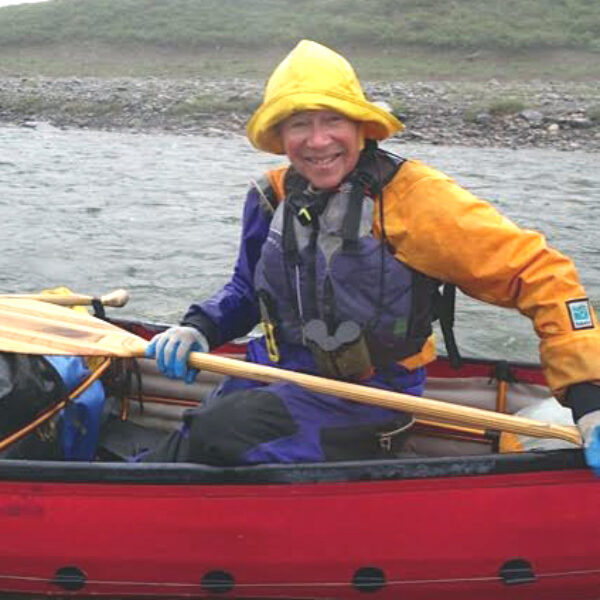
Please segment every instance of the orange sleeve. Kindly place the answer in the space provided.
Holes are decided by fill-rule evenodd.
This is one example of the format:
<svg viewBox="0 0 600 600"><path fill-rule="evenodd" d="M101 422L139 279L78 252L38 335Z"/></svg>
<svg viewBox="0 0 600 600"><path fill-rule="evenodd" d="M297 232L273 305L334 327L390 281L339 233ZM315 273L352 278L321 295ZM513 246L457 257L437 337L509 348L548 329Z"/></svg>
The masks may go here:
<svg viewBox="0 0 600 600"><path fill-rule="evenodd" d="M563 395L566 387L575 382L600 380L600 331L596 317L591 309L592 328L575 330L571 322L567 302L585 298L586 294L572 261L547 245L544 236L537 232L520 228L502 215L488 203L478 198L441 173L415 161L407 161L385 191L384 215L386 234L395 249L397 257L414 268L441 281L455 283L465 294L492 304L517 309L532 320L540 341L540 354L542 366L551 389L559 397ZM380 225L376 221L375 228L376 234Z"/></svg>

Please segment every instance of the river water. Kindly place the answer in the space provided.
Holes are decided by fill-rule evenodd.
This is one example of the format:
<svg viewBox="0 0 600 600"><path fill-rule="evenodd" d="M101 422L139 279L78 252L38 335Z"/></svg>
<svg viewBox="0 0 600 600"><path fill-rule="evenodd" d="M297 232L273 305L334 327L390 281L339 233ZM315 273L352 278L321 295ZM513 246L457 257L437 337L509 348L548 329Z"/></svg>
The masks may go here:
<svg viewBox="0 0 600 600"><path fill-rule="evenodd" d="M117 314L175 323L192 300L203 299L226 281L235 260L244 195L250 177L257 178L266 168L280 163L282 159L256 152L238 135L224 138L159 134L138 134L56 129L42 123L36 128L0 127L0 293L36 291L64 284L81 293L102 294L121 286L131 291L131 302ZM600 306L600 245L597 234L600 211L599 154L542 150L510 150L401 144L396 142L385 146L405 157L419 158L454 177L461 184L492 203L521 226L543 231L551 244L574 258L593 304ZM529 321L512 311L486 305L458 296L456 335L464 355L537 360L537 341Z"/></svg>

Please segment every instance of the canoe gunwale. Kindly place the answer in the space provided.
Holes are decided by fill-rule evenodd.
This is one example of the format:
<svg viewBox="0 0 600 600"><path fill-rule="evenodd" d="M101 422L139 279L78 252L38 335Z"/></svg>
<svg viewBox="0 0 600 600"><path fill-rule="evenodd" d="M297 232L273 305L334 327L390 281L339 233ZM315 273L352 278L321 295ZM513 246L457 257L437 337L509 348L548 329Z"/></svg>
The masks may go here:
<svg viewBox="0 0 600 600"><path fill-rule="evenodd" d="M307 463L288 465L274 464L234 467L218 467L187 463L113 463L107 462L71 463L48 461L15 460L3 461L0 466L0 481L121 484L200 485L253 485L366 482L423 479L446 477L464 477L586 469L582 451L578 449L562 449L558 450L504 454L490 454L475 456L432 458L414 458L326 463Z"/></svg>

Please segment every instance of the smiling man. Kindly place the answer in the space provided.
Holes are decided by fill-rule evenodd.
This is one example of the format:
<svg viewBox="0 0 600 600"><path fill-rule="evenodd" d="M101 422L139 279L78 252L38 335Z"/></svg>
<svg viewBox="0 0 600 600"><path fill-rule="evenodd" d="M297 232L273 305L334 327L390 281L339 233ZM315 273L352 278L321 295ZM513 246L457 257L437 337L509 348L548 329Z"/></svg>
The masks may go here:
<svg viewBox="0 0 600 600"><path fill-rule="evenodd" d="M332 189L338 186L341 182L357 165L361 149L360 128L359 124L334 111L304 111L293 115L284 120L280 127L280 133L285 153L296 170L308 180L317 189Z"/></svg>
<svg viewBox="0 0 600 600"><path fill-rule="evenodd" d="M206 351L249 332L260 321L266 334L248 343L247 360L416 395L422 394L426 375L425 366L436 356L431 327L439 282L452 283L474 298L518 310L532 320L540 339L541 360L549 384L556 396L571 406L590 450L588 460L600 464L600 450L591 443L600 433L600 329L571 261L548 245L540 233L523 230L443 174L415 160L407 160L379 148L376 143L402 130L404 126L389 112L366 99L352 67L342 56L315 42L304 40L279 64L268 81L263 102L247 124L248 139L257 149L287 156L290 164L271 171L250 189L246 199L239 256L231 281L205 302L192 304L179 325L154 338L147 351L166 375L191 381L195 375L186 365L190 350ZM147 459L194 461L220 465L378 458L398 451L412 416L312 392L288 383L265 384L228 377L202 407L188 412L182 429Z"/></svg>

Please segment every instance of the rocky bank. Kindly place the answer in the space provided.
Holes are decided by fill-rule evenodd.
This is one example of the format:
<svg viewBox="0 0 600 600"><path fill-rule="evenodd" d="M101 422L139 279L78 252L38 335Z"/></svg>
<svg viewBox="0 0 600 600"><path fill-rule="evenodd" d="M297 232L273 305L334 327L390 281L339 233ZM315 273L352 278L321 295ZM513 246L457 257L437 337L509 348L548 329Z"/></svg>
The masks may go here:
<svg viewBox="0 0 600 600"><path fill-rule="evenodd" d="M433 144L523 148L537 147L594 152L600 151L600 83L536 82L503 83L492 80L484 83L432 82L369 82L365 86L369 99L387 102L404 121L407 128L398 139ZM260 100L263 82L240 79L229 80L138 78L101 79L93 78L54 79L39 77L0 77L0 122L31 127L42 121L63 128L78 128L215 135L242 134L246 120Z"/></svg>

